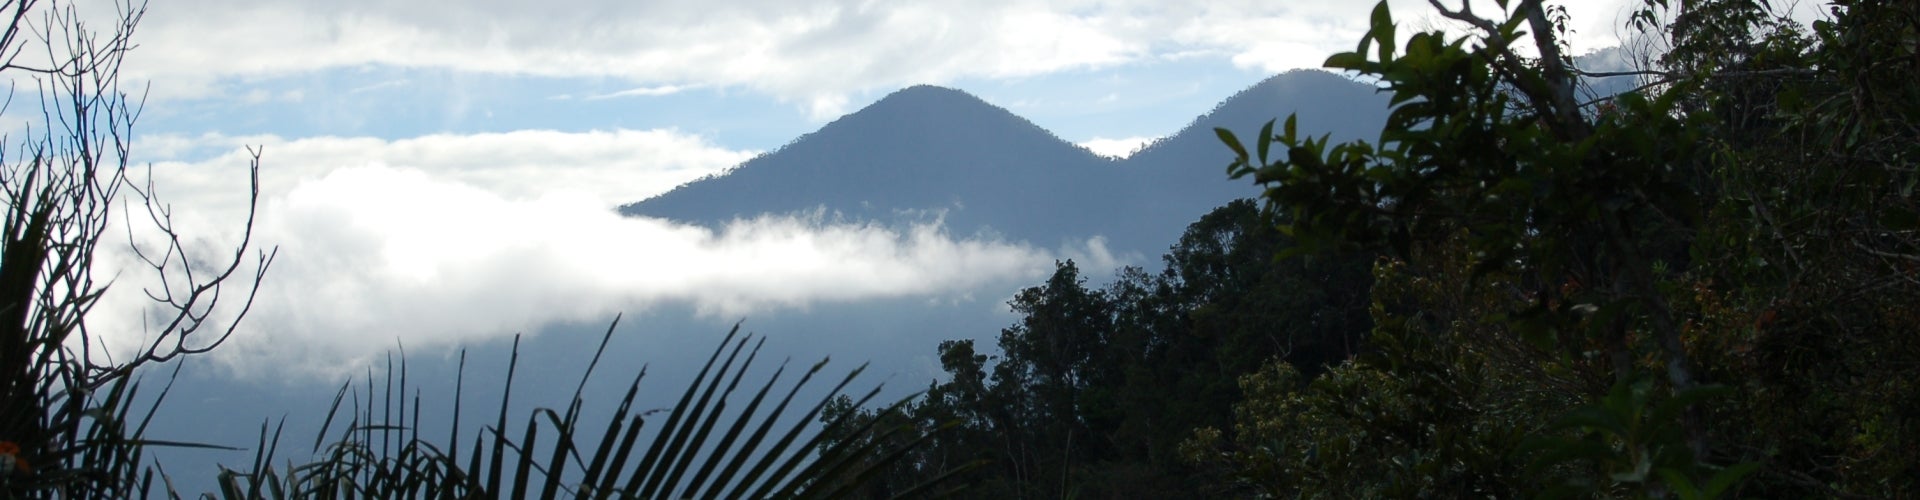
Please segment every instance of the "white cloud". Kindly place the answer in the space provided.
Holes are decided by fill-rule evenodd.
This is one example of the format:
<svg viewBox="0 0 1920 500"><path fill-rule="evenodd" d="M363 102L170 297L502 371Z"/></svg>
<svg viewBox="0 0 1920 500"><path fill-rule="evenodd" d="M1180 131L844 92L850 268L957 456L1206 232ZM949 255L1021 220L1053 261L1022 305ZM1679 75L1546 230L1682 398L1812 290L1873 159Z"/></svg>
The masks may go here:
<svg viewBox="0 0 1920 500"><path fill-rule="evenodd" d="M817 115L841 111L848 93L976 77L1017 77L1207 52L1268 71L1317 66L1333 51L1350 49L1365 28L1370 2L1281 2L1242 0L1207 2L1036 0L849 2L829 0L772 1L638 2L619 0L421 2L270 0L183 0L153 7L139 33L141 47L128 66L135 76L154 78L160 96L218 95L234 78L376 65L518 75L613 78L649 89L674 89L673 85L739 86L765 92L808 107ZM1623 0L1566 3L1576 19L1580 47L1591 49L1615 43ZM1417 22L1432 15L1423 0L1393 0L1399 20Z"/></svg>
<svg viewBox="0 0 1920 500"><path fill-rule="evenodd" d="M1114 158L1126 158L1157 138L1134 136L1125 138L1113 139L1097 137L1078 143L1078 145L1099 155Z"/></svg>
<svg viewBox="0 0 1920 500"><path fill-rule="evenodd" d="M655 97L675 94L693 88L688 86L670 85L640 87L609 93L590 96L585 99L590 100L596 100L623 97Z"/></svg>
<svg viewBox="0 0 1920 500"><path fill-rule="evenodd" d="M961 297L984 286L1027 282L1046 274L1056 254L1110 267L1115 259L1097 242L1057 250L949 236L936 219L902 229L831 221L817 214L773 216L735 222L718 231L616 215L608 200L633 200L669 184L661 178L712 172L747 154L721 150L670 131L561 133L533 131L469 136L435 136L395 141L359 138L157 137L143 141L144 151L208 158L155 163L154 172L191 249L210 256L231 246L244 213L245 152L221 152L237 143L265 143L257 242L281 248L252 314L234 339L213 356L242 371L337 372L380 355L400 341L410 348L439 346L530 331L558 322L593 321L665 305L685 305L707 314L735 317L753 311L887 297ZM143 275L132 271L130 256L118 250L102 265L118 284L90 320L95 332L137 332ZM136 338L122 334L105 340L122 348Z"/></svg>
<svg viewBox="0 0 1920 500"><path fill-rule="evenodd" d="M229 186L215 186L209 175L233 175L210 165L245 165L245 145L261 146L266 153L262 174L269 186L290 186L313 180L341 167L387 164L422 170L433 176L473 185L515 201L557 194L578 197L608 207L649 197L703 176L717 173L752 157L758 152L729 150L712 144L706 139L672 130L624 130L573 132L531 130L463 135L441 134L389 141L370 137L319 137L290 140L275 136L177 135L141 135L133 150L160 164L166 175L198 175L194 181L175 180L198 193L227 191L229 198L238 199ZM218 158L190 164L179 163L218 154Z"/></svg>

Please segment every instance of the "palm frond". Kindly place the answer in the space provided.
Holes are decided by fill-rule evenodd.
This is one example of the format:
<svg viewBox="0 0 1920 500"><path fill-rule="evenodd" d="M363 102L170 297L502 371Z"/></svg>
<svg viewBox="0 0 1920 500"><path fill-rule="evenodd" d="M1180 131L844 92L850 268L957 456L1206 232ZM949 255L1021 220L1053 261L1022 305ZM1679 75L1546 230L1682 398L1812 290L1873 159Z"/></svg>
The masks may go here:
<svg viewBox="0 0 1920 500"><path fill-rule="evenodd" d="M922 442L926 433L913 427L878 428L870 422L857 432L882 435L876 439L830 440L811 422L865 369L864 365L852 370L800 416L790 414L801 391L826 367L826 359L813 365L768 409L766 403L788 368L784 362L741 406L735 398L766 341L732 327L670 409L646 442L640 436L653 412L633 408L647 369L643 365L601 427L583 426L583 392L618 324L618 317L610 325L564 409L533 408L517 436L509 433L508 411L519 361L519 338L514 340L496 422L480 429L463 457L459 444L459 392L464 389L464 352L456 382L452 432L443 447L429 442L418 433L422 410L417 394L408 408L405 356L377 392L370 377L365 395L344 387L337 394L315 445L316 459L303 465L272 466L280 431L268 434L264 425L254 465L248 472L223 471L220 495L224 498L559 498L705 498L832 497L857 484ZM353 404L345 429L322 448L344 402ZM856 399L862 405L880 394L877 386ZM880 410L889 413L901 411L906 399Z"/></svg>

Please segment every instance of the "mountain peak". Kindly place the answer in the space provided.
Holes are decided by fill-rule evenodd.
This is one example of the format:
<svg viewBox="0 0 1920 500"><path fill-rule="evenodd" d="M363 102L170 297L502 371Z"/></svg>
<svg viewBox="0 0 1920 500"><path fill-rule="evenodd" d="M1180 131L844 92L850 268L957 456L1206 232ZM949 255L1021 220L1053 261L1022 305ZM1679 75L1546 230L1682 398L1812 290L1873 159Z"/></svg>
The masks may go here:
<svg viewBox="0 0 1920 500"><path fill-rule="evenodd" d="M1012 120L1025 121L1002 108L993 105L973 95L961 90L945 87L922 84L908 87L892 92L870 105L845 117L840 120L864 116L927 117L958 118L964 116L975 117L997 121Z"/></svg>
<svg viewBox="0 0 1920 500"><path fill-rule="evenodd" d="M857 220L895 221L905 214L940 213L948 228L962 235L987 230L1015 239L1051 243L1050 239L1102 223L1099 216L1115 214L1117 201L1127 199L1109 161L1061 139L1024 118L960 90L918 84L894 92L772 152L747 161L723 176L703 180L622 208L622 212L711 225L738 218L820 209ZM1112 198L1089 201L1064 194L1084 191ZM1069 206L1059 206L1062 199L1082 200ZM1053 214L1051 218L1033 217L1037 213Z"/></svg>
<svg viewBox="0 0 1920 500"><path fill-rule="evenodd" d="M1227 153L1212 131L1216 128L1225 128L1243 136L1256 132L1267 120L1283 121L1290 115L1298 114L1301 129L1333 132L1336 140L1363 139L1368 132L1378 130L1387 108L1387 95L1380 93L1376 87L1359 83L1335 73L1314 69L1298 69L1271 76L1226 98L1207 113L1197 117L1175 134L1153 144L1135 154L1134 158L1147 158L1150 164L1161 158L1195 159L1221 157Z"/></svg>
<svg viewBox="0 0 1920 500"><path fill-rule="evenodd" d="M930 84L917 84L892 92L881 101L897 97L920 96L950 96L955 97L962 96L975 99L977 98L966 92L958 89Z"/></svg>
<svg viewBox="0 0 1920 500"><path fill-rule="evenodd" d="M825 125L819 130L796 141L796 145L803 143L822 145L850 142L888 144L890 140L915 144L918 154L954 154L966 156L981 148L1023 150L1035 153L1034 149L1085 152L1024 118L962 90L923 84L907 87L890 93L874 103ZM1099 159L1087 151L1087 159Z"/></svg>
<svg viewBox="0 0 1920 500"><path fill-rule="evenodd" d="M853 220L900 221L917 214L940 213L947 228L957 234L991 233L1048 247L1070 237L1105 236L1110 248L1149 252L1174 240L1187 223L1226 201L1259 194L1252 183L1227 179L1222 168L1232 156L1211 130L1220 125L1246 135L1268 120L1299 111L1304 129L1347 138L1378 130L1385 117L1385 95L1333 73L1300 71L1273 76L1233 96L1180 132L1122 161L1107 159L1067 142L1030 121L961 90L920 84L895 91L774 151L745 162L726 175L702 180L622 208L622 212L717 226L735 218L821 209Z"/></svg>

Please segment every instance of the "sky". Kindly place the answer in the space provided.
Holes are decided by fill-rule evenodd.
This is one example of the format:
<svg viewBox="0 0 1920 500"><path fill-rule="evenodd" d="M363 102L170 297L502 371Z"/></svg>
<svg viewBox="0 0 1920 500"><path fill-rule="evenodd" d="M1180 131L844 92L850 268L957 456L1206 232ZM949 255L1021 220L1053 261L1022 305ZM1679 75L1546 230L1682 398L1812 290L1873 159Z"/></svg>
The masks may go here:
<svg viewBox="0 0 1920 500"><path fill-rule="evenodd" d="M1362 36L1372 3L1347 1L984 0L978 2L757 0L659 1L603 0L400 2L381 0L169 0L148 6L121 74L143 103L131 150L140 176L150 171L193 250L211 255L230 250L245 215L249 147L260 154L261 190L254 241L280 251L258 300L227 361L238 370L275 368L322 373L379 356L395 339L409 346L454 345L566 321L597 321L622 313L676 305L719 317L884 298L975 301L981 309L1004 309L1004 299L968 297L972 290L1037 282L1059 257L1112 265L1128 262L1092 240L1057 246L956 237L934 222L903 228L851 224L802 213L749 219L717 231L614 216L613 206L640 200L769 151L900 88L919 83L958 87L1102 154L1123 155L1144 142L1173 132L1226 97L1277 72L1315 67ZM123 251L102 260L117 285L93 320L98 330L139 332L140 286L155 286ZM1624 0L1568 2L1577 53L1619 44ZM1423 0L1392 1L1402 26L1438 25ZM88 16L112 15L111 2L81 0ZM6 113L10 133L29 117L17 105ZM142 339L130 333L104 341L122 347Z"/></svg>

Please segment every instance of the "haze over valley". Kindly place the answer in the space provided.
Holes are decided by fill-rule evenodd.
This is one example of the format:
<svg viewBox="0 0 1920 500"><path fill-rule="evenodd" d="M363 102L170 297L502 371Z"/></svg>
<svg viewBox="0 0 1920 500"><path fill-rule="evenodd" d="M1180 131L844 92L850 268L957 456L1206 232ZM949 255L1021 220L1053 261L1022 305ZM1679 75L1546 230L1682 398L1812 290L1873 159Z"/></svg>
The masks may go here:
<svg viewBox="0 0 1920 500"><path fill-rule="evenodd" d="M1298 111L1337 137L1356 138L1383 122L1385 100L1365 85L1320 70L1303 70L1272 76L1223 97L1216 106L1123 158L1099 155L963 90L928 85L904 88L765 153L737 153L679 134L625 131L585 133L521 132L396 140L212 137L183 144L264 142L259 239L280 244L282 254L247 320L248 330L207 358L193 363L173 398L194 402L166 410L191 425L160 428L184 439L231 440L230 430L285 415L290 427L311 426L340 377L363 378L404 354L415 383L446 385L466 350L469 385L496 386L514 334L523 336L521 365L523 383L568 385L615 315L625 315L610 345L613 366L647 365L657 388L675 387L698 366L684 353L704 351L734 324L768 336L771 352L798 360L833 358L844 369L860 364L896 398L944 376L930 347L954 338L986 341L1015 318L1005 301L1050 273L1056 261L1073 260L1101 281L1125 265L1153 267L1186 226L1220 204L1259 193L1253 185L1224 176L1230 152L1219 146L1212 127L1256 128L1270 117ZM197 161L156 163L163 192L235 190L244 149ZM230 227L245 200L225 195L179 212L194 227ZM219 462L217 452L157 452L185 464ZM301 158L360 158L361 166L334 169ZM464 395L463 404L485 409L498 395ZM281 411L268 413L232 412L234 400ZM632 185L654 185L658 193L620 198ZM681 159L664 170L647 162L653 155Z"/></svg>

